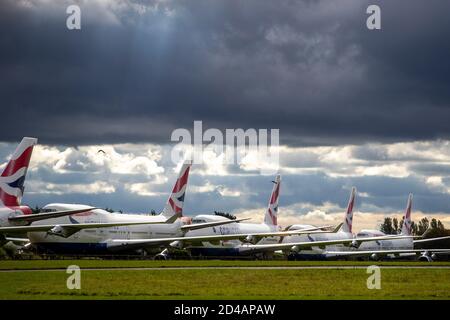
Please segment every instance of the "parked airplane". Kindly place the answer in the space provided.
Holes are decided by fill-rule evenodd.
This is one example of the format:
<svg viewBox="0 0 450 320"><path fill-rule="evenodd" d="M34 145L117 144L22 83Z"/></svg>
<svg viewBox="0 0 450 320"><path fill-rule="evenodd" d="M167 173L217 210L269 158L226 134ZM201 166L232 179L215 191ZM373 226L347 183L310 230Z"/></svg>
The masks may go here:
<svg viewBox="0 0 450 320"><path fill-rule="evenodd" d="M33 245L39 249L65 253L100 253L109 252L109 244L115 239L134 239L143 237L161 239L183 235L186 231L227 224L235 221L221 221L199 224L188 224L190 220L182 217L182 213L191 162L187 162L182 165L178 178L163 210L159 215L123 214L117 212L111 213L101 209L93 209L84 205L74 204L48 204L43 209L47 211L90 209L85 212L69 216L59 217L47 220L59 227L51 232L29 232L28 237ZM90 226L100 225L111 228L98 228L86 229ZM38 222L29 227L40 228L42 223ZM83 230L78 230L80 225L84 226ZM120 250L116 246L112 249Z"/></svg>
<svg viewBox="0 0 450 320"><path fill-rule="evenodd" d="M372 260L379 260L385 258L399 258L416 257L421 261L431 261L437 259L440 254L450 254L450 249L415 249L415 244L434 241L437 241L450 238L450 236L446 236L442 237L415 240L411 237L409 238L381 240L371 241L362 243L358 248L354 248L351 250L339 251L333 251L331 250L327 252L328 257L344 258L348 258L352 257L357 258L368 258ZM408 200L405 214L403 218L403 223L400 235L411 236L411 226L412 222L411 218L412 200L413 196L410 193ZM367 237L382 237L387 235L382 232L377 230L361 230L356 236L362 238Z"/></svg>
<svg viewBox="0 0 450 320"><path fill-rule="evenodd" d="M33 222L80 213L95 209L91 207L77 208L75 209L33 214L31 208L21 204L22 197L24 192L24 185L25 179L33 149L37 142L37 138L24 137L0 175L0 244L3 244L11 240L18 241L18 239L12 238L8 238L5 234L30 231L35 230L40 230L52 232L56 232L55 225L29 226ZM78 230L87 226L77 225ZM92 225L87 227L93 227Z"/></svg>
<svg viewBox="0 0 450 320"><path fill-rule="evenodd" d="M353 188L348 207L346 212L345 219L340 232L303 235L295 235L284 238L281 244L268 244L246 245L241 247L242 254L253 254L256 252L271 250L282 250L287 253L290 260L297 259L318 260L342 258L351 255L356 255L356 250L366 243L386 241L385 243L392 243L393 241L405 243L414 243L413 238L418 238L409 234L391 235L380 234L374 235L365 234L354 237L352 233L352 210L354 205L355 193L355 189ZM403 253L413 253L425 255L440 253L448 253L450 249L429 249L425 250L393 250L388 252L383 250L366 252L360 251L357 253L368 254L388 254L397 255ZM405 228L410 228L410 208L407 220L406 218ZM418 241L431 241L440 240L444 238L424 239Z"/></svg>
<svg viewBox="0 0 450 320"><path fill-rule="evenodd" d="M264 217L264 222L260 224L248 223L233 223L226 225L187 232L184 236L164 239L115 239L110 245L111 248L115 247L142 248L140 247L152 246L156 244L179 248L186 248L190 251L192 255L219 256L241 255L240 249L243 242L248 243L256 243L265 244L278 243L281 237L296 234L317 233L324 232L320 230L331 226L317 227L313 226L299 230L282 231L277 222L278 204L280 191L281 179L279 174L275 180L271 195L269 199L269 204ZM201 223L207 223L207 221L234 221L221 216L203 215L197 215L192 222ZM168 259L168 251L167 248L155 258ZM271 254L270 249L267 253Z"/></svg>
<svg viewBox="0 0 450 320"><path fill-rule="evenodd" d="M193 237L199 237L215 235L245 235L245 241L253 243L276 243L280 240L278 236L261 236L259 235L278 234L282 231L278 224L277 217L278 213L280 189L281 185L281 176L277 175L275 179L271 194L269 199L269 203L262 223L238 223L187 232L185 235L186 238ZM189 245L187 248L192 255L213 256L232 256L238 253L237 247L242 244L241 239L232 239L230 240L222 240L217 244L209 242L204 242L200 245ZM209 217L205 215L201 216L195 218L207 220Z"/></svg>

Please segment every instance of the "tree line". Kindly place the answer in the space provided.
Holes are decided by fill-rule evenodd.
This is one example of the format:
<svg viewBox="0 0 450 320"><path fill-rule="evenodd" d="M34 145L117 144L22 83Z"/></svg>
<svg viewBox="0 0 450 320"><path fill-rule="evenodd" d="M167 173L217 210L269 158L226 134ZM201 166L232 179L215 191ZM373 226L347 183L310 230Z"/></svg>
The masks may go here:
<svg viewBox="0 0 450 320"><path fill-rule="evenodd" d="M423 238L432 238L450 236L450 230L445 228L443 224L439 219L431 218L431 220L425 217L418 222L412 221L411 226L411 232L413 236L423 236ZM403 217L400 221L396 218L386 217L383 222L380 226L380 230L386 234L400 234L403 224ZM436 248L450 248L450 239L443 239L445 240L440 240L422 243L415 245L418 248Z"/></svg>

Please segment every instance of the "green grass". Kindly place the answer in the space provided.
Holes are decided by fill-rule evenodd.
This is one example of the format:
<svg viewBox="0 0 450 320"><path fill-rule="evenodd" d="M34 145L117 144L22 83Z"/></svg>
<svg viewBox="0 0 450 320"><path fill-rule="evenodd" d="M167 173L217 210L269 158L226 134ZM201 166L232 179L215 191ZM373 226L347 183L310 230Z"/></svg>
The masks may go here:
<svg viewBox="0 0 450 320"><path fill-rule="evenodd" d="M81 281L81 290L69 290L66 286L67 275L64 269L71 264L76 264L82 268L105 267L220 266L251 266L316 265L375 264L369 263L263 261L123 261L62 260L58 261L0 261L0 269L16 269L63 268L59 271L26 271L0 272L0 299L450 299L450 269L381 269L381 290L368 290L366 284L368 275L365 269L331 269L275 270L221 269L201 270L197 269L163 270L82 270ZM407 264L406 263L378 263L390 265ZM438 263L438 265L450 265L447 263Z"/></svg>
<svg viewBox="0 0 450 320"><path fill-rule="evenodd" d="M0 261L0 270L41 269L46 269L50 268L59 269L65 269L67 266L75 264L83 268L115 268L132 267L137 268L146 267L197 267L224 267L266 266L313 266L332 265L336 266L347 265L359 265L366 266L375 264L383 266L408 265L421 265L450 266L450 262L407 262L403 261L393 262L375 262L367 261L363 262L355 261L279 261L250 261L228 260L173 260L165 261L143 260L89 260L6 260Z"/></svg>

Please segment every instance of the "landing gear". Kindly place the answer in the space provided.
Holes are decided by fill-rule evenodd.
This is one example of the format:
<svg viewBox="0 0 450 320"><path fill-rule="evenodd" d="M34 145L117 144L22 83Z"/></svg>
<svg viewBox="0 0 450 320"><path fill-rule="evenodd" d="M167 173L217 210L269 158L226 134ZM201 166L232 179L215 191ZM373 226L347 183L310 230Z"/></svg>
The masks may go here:
<svg viewBox="0 0 450 320"><path fill-rule="evenodd" d="M140 254L142 260L145 260L152 259L152 257L146 249L141 249L137 252Z"/></svg>
<svg viewBox="0 0 450 320"><path fill-rule="evenodd" d="M7 241L5 236L2 234L0 234L0 246L2 246L6 244L7 243L9 242Z"/></svg>
<svg viewBox="0 0 450 320"><path fill-rule="evenodd" d="M271 260L272 256L270 253L268 253L262 252L264 253L256 254L255 253L255 258L258 260Z"/></svg>
<svg viewBox="0 0 450 320"><path fill-rule="evenodd" d="M287 256L287 260L289 261L293 261L297 260L296 257L296 255L292 253L291 253Z"/></svg>

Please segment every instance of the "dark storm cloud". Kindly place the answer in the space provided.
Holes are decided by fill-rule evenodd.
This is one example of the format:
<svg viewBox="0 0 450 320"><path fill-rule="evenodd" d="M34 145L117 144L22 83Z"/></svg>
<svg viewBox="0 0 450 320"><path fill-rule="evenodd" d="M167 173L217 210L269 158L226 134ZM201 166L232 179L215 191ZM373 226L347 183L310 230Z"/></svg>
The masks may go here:
<svg viewBox="0 0 450 320"><path fill-rule="evenodd" d="M447 164L432 164L422 163L424 164L419 164L411 165L409 169L413 171L423 175L436 176L450 176L450 166Z"/></svg>
<svg viewBox="0 0 450 320"><path fill-rule="evenodd" d="M179 127L192 128L193 120L203 120L206 127L231 128L280 128L282 142L289 144L332 144L425 139L449 136L449 120L450 22L447 16L450 2L435 1L369 1L380 4L382 11L382 31L368 31L365 26L367 1L167 1L159 3L155 1L110 1L107 5L94 1L80 1L82 13L82 31L68 31L65 26L67 2L42 3L38 0L22 1L5 0L0 3L0 97L2 113L2 141L17 141L23 134L41 137L41 142L70 145L121 142L168 142L172 130Z"/></svg>

